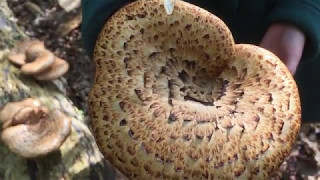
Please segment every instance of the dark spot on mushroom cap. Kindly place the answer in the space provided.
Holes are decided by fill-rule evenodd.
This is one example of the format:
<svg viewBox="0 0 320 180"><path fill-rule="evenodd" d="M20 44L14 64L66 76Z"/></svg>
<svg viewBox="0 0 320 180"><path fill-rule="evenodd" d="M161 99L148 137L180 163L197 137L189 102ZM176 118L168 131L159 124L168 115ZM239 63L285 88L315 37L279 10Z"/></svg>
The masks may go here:
<svg viewBox="0 0 320 180"><path fill-rule="evenodd" d="M119 124L121 126L123 126L127 125L127 121L124 119L122 119Z"/></svg>

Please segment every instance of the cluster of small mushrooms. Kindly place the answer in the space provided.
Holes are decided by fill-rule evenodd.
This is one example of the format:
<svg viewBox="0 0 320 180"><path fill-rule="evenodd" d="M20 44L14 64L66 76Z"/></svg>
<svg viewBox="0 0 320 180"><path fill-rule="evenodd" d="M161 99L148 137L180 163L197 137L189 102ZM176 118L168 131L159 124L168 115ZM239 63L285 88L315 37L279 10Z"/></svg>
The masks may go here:
<svg viewBox="0 0 320 180"><path fill-rule="evenodd" d="M44 81L57 79L62 76L67 72L69 68L69 64L64 60L60 58L55 56L52 52L47 49L46 48L43 41L35 40L28 40L21 41L18 45L8 56L9 60L13 63L21 67L21 71L23 74L32 75L35 79Z"/></svg>
<svg viewBox="0 0 320 180"><path fill-rule="evenodd" d="M2 125L1 140L8 146L11 151L24 158L33 158L45 155L59 149L71 132L71 119L60 110L57 109L49 111L48 108L41 104L39 101L32 98L28 98L21 101L7 103L0 111L0 122Z"/></svg>
<svg viewBox="0 0 320 180"><path fill-rule="evenodd" d="M28 98L23 100L15 102L10 102L4 105L4 107L0 107L0 123L2 126L1 139L9 148L13 152L25 158L33 158L45 155L51 152L58 150L69 135L71 131L71 119L60 110L49 110L46 106L42 105L39 101L32 98ZM8 58L11 62L21 67L21 71L23 74L32 75L35 79L45 81L57 79L66 73L69 68L69 64L64 60L56 56L50 51L46 49L44 42L37 40L25 40L20 42L14 50L9 53Z"/></svg>
<svg viewBox="0 0 320 180"><path fill-rule="evenodd" d="M181 0L172 0L173 5L167 6L168 1L158 0L139 0L126 5L110 17L104 26L96 43L94 54L94 61L96 65L96 73L94 83L89 96L89 108L92 121L92 130L102 154L117 168L130 179L265 179L280 166L290 152L299 131L301 114L298 90L292 75L278 57L263 48L248 44L235 44L232 34L224 22L206 10Z"/></svg>

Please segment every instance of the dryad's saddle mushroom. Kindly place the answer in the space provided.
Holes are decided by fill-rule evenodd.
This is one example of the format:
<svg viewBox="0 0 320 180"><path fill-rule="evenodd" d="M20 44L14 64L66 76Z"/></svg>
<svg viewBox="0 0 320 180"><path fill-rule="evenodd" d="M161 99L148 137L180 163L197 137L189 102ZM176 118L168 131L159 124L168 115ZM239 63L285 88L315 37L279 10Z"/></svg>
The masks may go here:
<svg viewBox="0 0 320 180"><path fill-rule="evenodd" d="M264 49L252 45L235 44L231 33L226 25L217 17L203 9L179 0L174 1L174 8L172 14L167 14L162 0L140 0L127 5L118 11L108 20L98 38L93 58L97 66L94 84L89 97L89 104L93 130L102 154L116 167L130 179L266 179L270 173L278 168L290 151L300 128L300 102L297 88L294 80L285 66L275 55Z"/></svg>
<svg viewBox="0 0 320 180"><path fill-rule="evenodd" d="M57 109L50 111L38 101L31 98L20 101L7 103L0 111L0 123L2 123L2 128L1 139L9 148L13 152L25 158L32 158L45 155L59 149L71 132L71 119L61 111Z"/></svg>
<svg viewBox="0 0 320 180"><path fill-rule="evenodd" d="M21 73L29 75L33 75L35 79L45 81L50 80L54 80L62 76L67 72L69 68L69 64L64 60L60 58L55 56L51 51L47 50L45 46L43 41L35 40L28 40L21 41L13 51L9 53L8 58L11 62L21 67Z"/></svg>

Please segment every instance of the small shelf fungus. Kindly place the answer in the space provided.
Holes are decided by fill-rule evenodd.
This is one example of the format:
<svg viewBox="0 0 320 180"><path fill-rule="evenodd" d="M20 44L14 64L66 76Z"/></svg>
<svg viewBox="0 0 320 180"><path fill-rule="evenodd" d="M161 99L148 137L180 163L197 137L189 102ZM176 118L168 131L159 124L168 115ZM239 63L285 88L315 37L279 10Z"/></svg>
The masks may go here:
<svg viewBox="0 0 320 180"><path fill-rule="evenodd" d="M2 124L1 140L6 144L11 151L24 158L33 158L46 155L59 149L71 132L71 119L61 111L57 109L50 111L44 106L41 105L38 101L31 98L26 99L18 102L11 102L6 104L0 111L0 121Z"/></svg>
<svg viewBox="0 0 320 180"><path fill-rule="evenodd" d="M281 165L293 146L300 128L301 111L298 90L294 80L287 68L278 57L266 50L250 44L235 44L232 34L224 22L209 12L196 6L181 0L175 0L172 13L168 16L163 0L137 0L118 10L105 24L96 43L94 58L96 65L95 81L89 96L89 109L92 120L92 130L102 154L117 168L130 179L265 179Z"/></svg>
<svg viewBox="0 0 320 180"><path fill-rule="evenodd" d="M9 53L8 58L11 62L21 67L21 72L24 74L31 75L35 78L39 80L53 80L58 78L62 76L67 72L69 68L69 64L64 60L60 58L55 56L52 52L46 49L44 42L37 40L27 40L20 42L17 46L13 51Z"/></svg>

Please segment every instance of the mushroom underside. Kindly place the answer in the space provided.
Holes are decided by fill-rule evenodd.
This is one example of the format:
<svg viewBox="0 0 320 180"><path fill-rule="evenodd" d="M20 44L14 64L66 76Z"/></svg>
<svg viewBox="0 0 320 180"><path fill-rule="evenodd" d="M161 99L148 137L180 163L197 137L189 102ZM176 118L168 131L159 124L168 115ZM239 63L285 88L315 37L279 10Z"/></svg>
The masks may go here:
<svg viewBox="0 0 320 180"><path fill-rule="evenodd" d="M247 179L266 178L273 171L278 168L291 149L300 127L300 109L299 98L295 82L283 63L274 55L267 50L251 45L235 44L228 28L221 20L203 9L182 1L175 1L174 9L171 15L167 15L161 0L151 0L149 1L137 1L126 6L114 14L107 22L97 42L94 57L97 69L94 85L89 96L89 105L93 130L99 147L104 156L130 179L158 178L171 179L189 178L193 179L206 178L213 179L240 178Z"/></svg>

